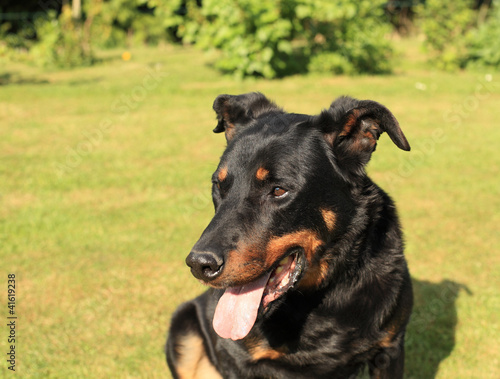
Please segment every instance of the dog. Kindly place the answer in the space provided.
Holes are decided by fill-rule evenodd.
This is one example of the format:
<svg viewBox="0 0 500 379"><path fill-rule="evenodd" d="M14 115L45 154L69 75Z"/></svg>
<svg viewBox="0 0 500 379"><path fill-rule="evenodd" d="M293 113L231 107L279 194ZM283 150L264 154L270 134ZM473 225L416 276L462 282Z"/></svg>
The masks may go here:
<svg viewBox="0 0 500 379"><path fill-rule="evenodd" d="M404 338L413 303L412 284L403 251L402 233L394 203L366 174L365 167L376 147L379 136L385 131L397 147L409 152L410 146L395 117L386 107L374 101L340 97L319 114L313 116L286 112L259 92L240 95L219 95L213 105L218 123L213 132L224 132L228 145L212 178L212 194L216 213L185 260L194 277L211 288L200 296L181 305L173 315L166 345L167 362L174 378L287 378L354 378L368 368L371 378L402 379L404 368Z"/></svg>

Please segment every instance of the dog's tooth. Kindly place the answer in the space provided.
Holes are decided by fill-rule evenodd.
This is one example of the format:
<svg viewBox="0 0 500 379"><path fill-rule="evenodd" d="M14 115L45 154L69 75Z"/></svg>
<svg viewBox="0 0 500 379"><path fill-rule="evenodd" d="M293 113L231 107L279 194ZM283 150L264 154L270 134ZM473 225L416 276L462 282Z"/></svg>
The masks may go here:
<svg viewBox="0 0 500 379"><path fill-rule="evenodd" d="M278 274L280 274L282 272L283 268L283 266L282 265L278 266L275 270L275 273Z"/></svg>
<svg viewBox="0 0 500 379"><path fill-rule="evenodd" d="M281 260L279 264L282 265L284 265L288 263L290 256L287 257Z"/></svg>
<svg viewBox="0 0 500 379"><path fill-rule="evenodd" d="M289 281L289 277L288 276L284 278L281 284L282 287L286 287L284 286L288 285Z"/></svg>

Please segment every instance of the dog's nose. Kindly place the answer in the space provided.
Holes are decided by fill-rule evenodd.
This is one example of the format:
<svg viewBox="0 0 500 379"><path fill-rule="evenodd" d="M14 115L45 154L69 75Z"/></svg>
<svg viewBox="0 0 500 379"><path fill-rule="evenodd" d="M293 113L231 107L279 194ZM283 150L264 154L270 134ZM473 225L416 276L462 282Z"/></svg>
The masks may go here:
<svg viewBox="0 0 500 379"><path fill-rule="evenodd" d="M224 262L222 258L211 252L200 252L192 251L186 259L186 263L191 269L192 274L198 279L202 280L207 282L213 280L221 274Z"/></svg>

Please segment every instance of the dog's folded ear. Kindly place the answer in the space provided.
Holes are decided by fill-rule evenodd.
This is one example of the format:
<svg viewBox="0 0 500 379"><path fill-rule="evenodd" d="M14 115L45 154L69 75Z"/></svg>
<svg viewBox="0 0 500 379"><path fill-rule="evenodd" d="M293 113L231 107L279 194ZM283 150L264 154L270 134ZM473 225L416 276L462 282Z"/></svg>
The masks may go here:
<svg viewBox="0 0 500 379"><path fill-rule="evenodd" d="M376 148L378 138L383 132L387 132L392 141L402 150L409 151L410 146L395 117L386 107L374 101L366 100L361 101L348 97L341 97L332 103L329 109L322 112L318 120L326 140L333 149L338 163L341 167L357 173L364 173L364 167L368 162Z"/></svg>
<svg viewBox="0 0 500 379"><path fill-rule="evenodd" d="M261 93L255 92L241 95L220 95L214 100L213 108L217 115L218 124L213 131L216 133L225 132L226 138L228 142L234 137L236 130L248 124L257 117L262 114L274 110L280 110L274 103L269 100Z"/></svg>

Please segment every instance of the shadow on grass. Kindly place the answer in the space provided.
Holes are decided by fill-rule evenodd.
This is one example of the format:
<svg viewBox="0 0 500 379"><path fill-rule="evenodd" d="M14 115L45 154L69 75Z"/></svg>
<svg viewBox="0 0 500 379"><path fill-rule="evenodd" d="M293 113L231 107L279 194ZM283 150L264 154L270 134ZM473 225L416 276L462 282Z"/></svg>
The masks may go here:
<svg viewBox="0 0 500 379"><path fill-rule="evenodd" d="M31 84L39 85L50 84L49 80L45 79L41 79L33 77L23 76L22 74L15 72L6 72L4 73L0 73L0 86L15 85L33 85ZM87 85L90 83L94 83L98 82L103 79L99 77L97 78L85 78L73 80L66 82L71 86Z"/></svg>
<svg viewBox="0 0 500 379"><path fill-rule="evenodd" d="M455 344L455 330L457 322L457 315L455 302L461 290L471 293L465 285L453 281L447 280L437 283L418 280L413 277L414 306L411 320L407 330L405 348L405 379L426 379L435 378L441 362L451 354Z"/></svg>
<svg viewBox="0 0 500 379"><path fill-rule="evenodd" d="M22 77L20 74L16 73L11 73L7 72L5 73L0 73L0 86L4 85L15 84L46 84L50 83L46 80L42 79L42 80L30 77Z"/></svg>

